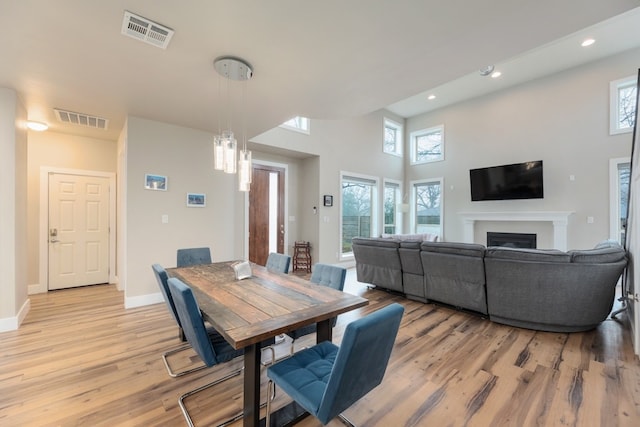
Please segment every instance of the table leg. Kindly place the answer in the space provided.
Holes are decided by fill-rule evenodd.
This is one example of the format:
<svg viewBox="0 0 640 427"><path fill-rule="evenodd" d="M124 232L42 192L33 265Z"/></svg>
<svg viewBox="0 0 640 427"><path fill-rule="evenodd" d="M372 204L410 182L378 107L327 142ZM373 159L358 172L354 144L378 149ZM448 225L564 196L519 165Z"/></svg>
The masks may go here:
<svg viewBox="0 0 640 427"><path fill-rule="evenodd" d="M326 319L328 320L321 321L317 323L317 343L320 343L324 341L332 341L332 332L331 319Z"/></svg>
<svg viewBox="0 0 640 427"><path fill-rule="evenodd" d="M254 427L259 425L259 417L260 413L259 406L260 392L259 388L260 384L260 358L261 354L256 343L245 348L244 353L244 411L243 426L248 427Z"/></svg>

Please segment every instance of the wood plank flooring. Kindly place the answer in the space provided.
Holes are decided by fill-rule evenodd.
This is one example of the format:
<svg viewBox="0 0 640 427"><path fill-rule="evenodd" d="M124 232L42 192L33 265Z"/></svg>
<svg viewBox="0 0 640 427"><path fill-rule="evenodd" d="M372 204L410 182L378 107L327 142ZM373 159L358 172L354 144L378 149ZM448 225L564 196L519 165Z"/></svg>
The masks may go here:
<svg viewBox="0 0 640 427"><path fill-rule="evenodd" d="M431 304L417 303L376 289L371 290L355 280L355 271L349 270L345 290L369 298L370 306L340 316L333 340L339 343L346 323L393 301L401 302L406 310L383 384L345 412L346 417L363 426L640 426L640 364L632 352L628 327L622 322L607 320L592 332L568 334L544 333L498 325L480 317ZM160 354L180 344L173 319L163 304L127 310L123 309L123 296L112 284L31 295L31 311L18 331L0 333L0 426L182 426L186 424L176 402L179 395L241 367L240 359L179 378L168 377ZM211 425L240 411L242 400L241 375L194 397L187 402L197 426ZM191 349L171 359L176 369L199 361ZM296 341L296 348L314 343L314 334ZM313 427L322 425L313 418L304 419L298 426ZM288 397L279 391L273 408L286 404ZM289 350L288 341L276 348L281 356ZM335 419L330 426L342 426Z"/></svg>

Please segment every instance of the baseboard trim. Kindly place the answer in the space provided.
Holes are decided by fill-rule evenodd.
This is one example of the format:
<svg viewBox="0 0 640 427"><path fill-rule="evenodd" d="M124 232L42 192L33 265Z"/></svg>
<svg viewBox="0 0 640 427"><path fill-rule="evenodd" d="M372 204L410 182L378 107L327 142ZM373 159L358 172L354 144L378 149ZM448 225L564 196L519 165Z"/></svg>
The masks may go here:
<svg viewBox="0 0 640 427"><path fill-rule="evenodd" d="M46 286L47 285L37 284L30 284L32 285L28 285L28 294L30 295L49 292Z"/></svg>
<svg viewBox="0 0 640 427"><path fill-rule="evenodd" d="M17 330L24 319L30 310L30 299L27 299L20 309L15 317L6 318L0 319L0 332L5 332L10 331Z"/></svg>
<svg viewBox="0 0 640 427"><path fill-rule="evenodd" d="M132 297L125 296L125 307L126 309L139 307L149 305L156 304L164 302L164 298L160 292L156 293Z"/></svg>

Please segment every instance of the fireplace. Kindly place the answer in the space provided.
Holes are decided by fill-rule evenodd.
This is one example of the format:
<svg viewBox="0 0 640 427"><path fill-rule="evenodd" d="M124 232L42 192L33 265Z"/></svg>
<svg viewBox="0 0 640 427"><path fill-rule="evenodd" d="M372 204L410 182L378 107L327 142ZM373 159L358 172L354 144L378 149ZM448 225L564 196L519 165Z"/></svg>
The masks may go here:
<svg viewBox="0 0 640 427"><path fill-rule="evenodd" d="M492 232L487 232L487 246L501 246L517 248L531 248L535 249L537 247L536 238L536 234L526 233L514 233Z"/></svg>

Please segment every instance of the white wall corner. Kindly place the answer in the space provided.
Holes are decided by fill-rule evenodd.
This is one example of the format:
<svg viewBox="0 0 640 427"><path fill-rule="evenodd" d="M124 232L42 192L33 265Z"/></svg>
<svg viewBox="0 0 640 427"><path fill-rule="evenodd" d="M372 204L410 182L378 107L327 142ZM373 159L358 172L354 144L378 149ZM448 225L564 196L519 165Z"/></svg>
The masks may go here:
<svg viewBox="0 0 640 427"><path fill-rule="evenodd" d="M125 297L125 309L135 308L138 307L155 304L162 303L164 302L164 298L160 292L156 293L132 297Z"/></svg>
<svg viewBox="0 0 640 427"><path fill-rule="evenodd" d="M17 330L24 319L30 310L30 299L27 299L18 312L17 316L13 317L0 319L0 332L5 332L10 331Z"/></svg>

